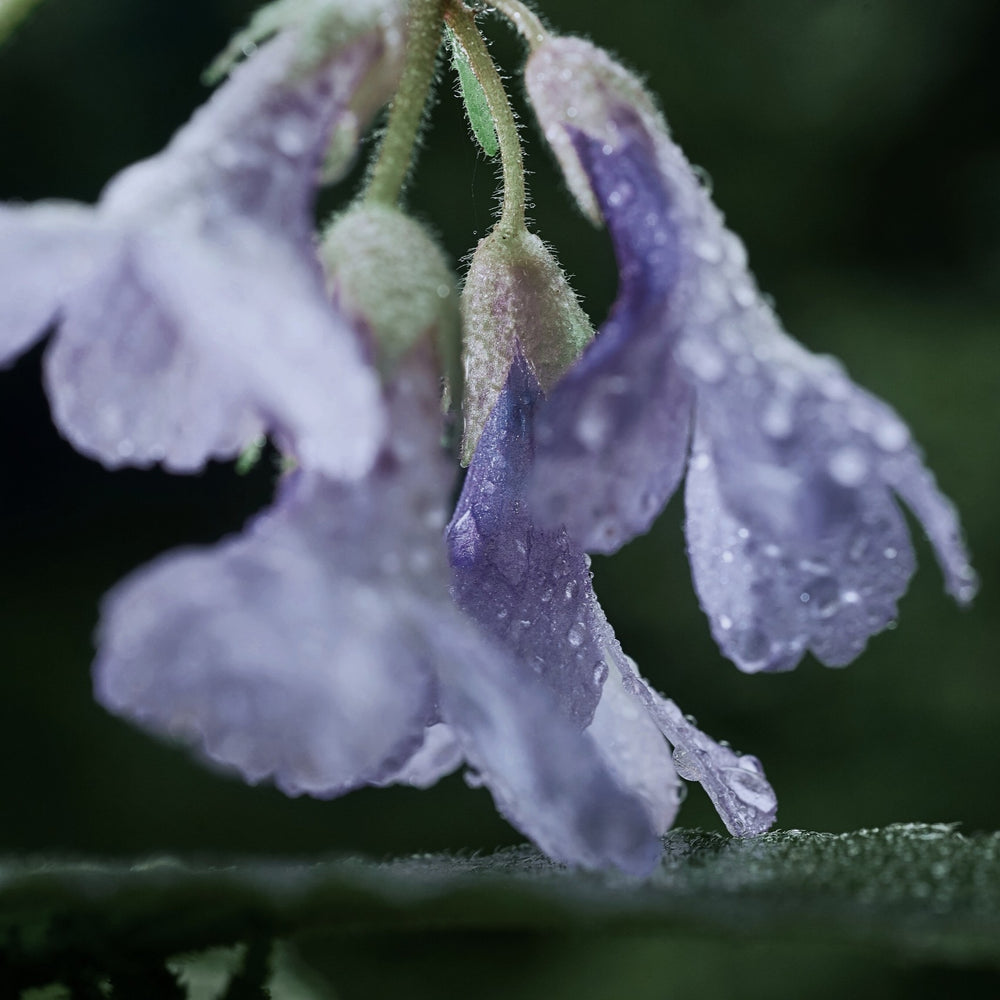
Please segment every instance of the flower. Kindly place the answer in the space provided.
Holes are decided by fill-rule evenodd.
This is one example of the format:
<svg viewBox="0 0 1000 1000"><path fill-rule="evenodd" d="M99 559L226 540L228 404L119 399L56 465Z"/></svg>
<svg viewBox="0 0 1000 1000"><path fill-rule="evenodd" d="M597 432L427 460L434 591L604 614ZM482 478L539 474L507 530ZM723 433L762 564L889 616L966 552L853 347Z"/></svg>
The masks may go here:
<svg viewBox="0 0 1000 1000"><path fill-rule="evenodd" d="M536 674L555 697L562 717L571 719L593 739L618 782L641 797L657 834L670 827L680 800L679 787L666 736L682 777L702 782L731 834L748 837L765 831L775 820L776 800L756 757L740 756L701 733L674 704L652 690L624 654L598 602L592 586L588 558L563 530L536 526L525 499L534 453L534 421L545 409L539 386L526 360L518 353L499 399L485 426L448 531L450 557L455 573L453 592L460 608L512 653L514 661Z"/></svg>
<svg viewBox="0 0 1000 1000"><path fill-rule="evenodd" d="M210 760L235 769L249 782L271 779L286 793L330 797L365 784L408 783L426 787L465 760L506 817L551 856L568 863L647 874L661 851L648 811L637 794L620 785L590 736L560 710L552 693L521 658L512 657L475 627L452 602L442 530L454 472L441 449L437 370L426 349L417 347L401 365L384 393L391 429L372 471L359 481L339 482L303 469L288 476L275 503L240 534L208 549L171 552L123 581L103 601L94 685L100 703L158 733L189 740ZM665 756L664 789L673 791L669 755Z"/></svg>
<svg viewBox="0 0 1000 1000"><path fill-rule="evenodd" d="M792 669L809 649L826 665L847 664L892 618L915 566L910 538L894 495L901 497L924 524L944 572L947 589L961 604L972 600L976 587L953 506L938 490L903 422L889 407L852 383L836 361L812 355L786 335L749 274L742 243L730 233L639 82L598 48L576 38L547 38L530 56L525 78L532 105L583 209L607 221L621 272L619 296L597 339L554 390L539 420L533 499L546 524L564 524L588 551L610 552L649 527L678 485L687 464L687 539L696 588L721 650L744 671Z"/></svg>
<svg viewBox="0 0 1000 1000"><path fill-rule="evenodd" d="M8 363L40 337L54 320L59 328L45 358L47 387L56 424L78 449L110 466L162 464L171 471L193 471L212 458L230 458L266 430L300 461L335 475L362 475L377 450L383 422L376 379L359 352L353 334L329 307L313 245L312 204L329 135L347 118L356 123L355 95L387 71L391 80L401 39L401 6L394 21L380 14L363 32L355 23L343 38L331 40L323 59L301 65L302 34L285 30L242 65L159 155L126 169L109 183L95 209L60 203L0 207L0 257L6 278L0 298L0 363Z"/></svg>

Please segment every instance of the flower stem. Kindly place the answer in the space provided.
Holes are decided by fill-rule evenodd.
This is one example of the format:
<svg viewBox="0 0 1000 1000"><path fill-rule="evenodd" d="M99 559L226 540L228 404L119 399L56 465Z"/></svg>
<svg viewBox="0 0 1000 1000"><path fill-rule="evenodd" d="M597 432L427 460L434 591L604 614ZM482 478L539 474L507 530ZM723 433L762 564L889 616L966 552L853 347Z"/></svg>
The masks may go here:
<svg viewBox="0 0 1000 1000"><path fill-rule="evenodd" d="M490 56L485 42L476 25L473 12L459 0L449 0L445 17L468 58L471 68L483 90L489 110L494 122L500 151L504 186L502 212L496 228L501 237L513 236L524 229L525 203L526 198L522 152L515 119L500 77Z"/></svg>
<svg viewBox="0 0 1000 1000"><path fill-rule="evenodd" d="M490 6L503 15L516 29L528 43L530 48L534 49L548 37L548 33L537 15L524 3L519 0L490 0Z"/></svg>
<svg viewBox="0 0 1000 1000"><path fill-rule="evenodd" d="M437 54L441 44L443 11L446 0L413 0L411 7L407 52L398 90L391 104L388 121L377 157L369 177L365 198L367 202L394 206L400 197L412 164L413 153L435 71Z"/></svg>

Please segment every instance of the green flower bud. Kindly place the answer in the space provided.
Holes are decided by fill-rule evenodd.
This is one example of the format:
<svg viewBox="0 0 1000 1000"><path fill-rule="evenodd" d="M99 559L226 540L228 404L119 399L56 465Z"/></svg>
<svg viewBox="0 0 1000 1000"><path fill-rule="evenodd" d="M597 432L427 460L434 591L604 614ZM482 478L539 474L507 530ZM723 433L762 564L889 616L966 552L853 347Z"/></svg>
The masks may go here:
<svg viewBox="0 0 1000 1000"><path fill-rule="evenodd" d="M319 253L327 276L327 287L334 302L349 321L366 332L372 340L379 369L385 379L390 377L398 364L419 341L429 339L436 345L450 383L454 384L457 371L458 318L456 281L443 253L422 225L395 207L360 203L335 219L323 235Z"/></svg>
<svg viewBox="0 0 1000 1000"><path fill-rule="evenodd" d="M465 429L462 447L462 463L468 465L490 412L504 385L518 344L543 391L548 391L594 336L592 326L557 261L539 238L523 230L511 237L495 231L481 241L475 251L462 296L464 392L463 407Z"/></svg>

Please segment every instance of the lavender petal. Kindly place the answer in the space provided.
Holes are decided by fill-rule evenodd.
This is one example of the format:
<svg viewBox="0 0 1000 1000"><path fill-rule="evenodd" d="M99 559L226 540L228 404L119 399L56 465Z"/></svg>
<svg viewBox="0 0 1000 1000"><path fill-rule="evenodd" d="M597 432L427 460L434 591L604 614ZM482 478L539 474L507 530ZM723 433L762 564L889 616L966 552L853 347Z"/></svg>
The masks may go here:
<svg viewBox="0 0 1000 1000"><path fill-rule="evenodd" d="M643 801L620 786L593 740L561 712L550 690L519 661L498 651L491 653L479 634L468 628L464 636L453 628L438 656L442 716L455 734L475 775L473 781L487 785L499 810L509 822L531 838L546 854L562 863L596 869L614 867L633 875L647 876L657 863L662 849Z"/></svg>
<svg viewBox="0 0 1000 1000"><path fill-rule="evenodd" d="M670 302L680 262L671 199L657 173L656 151L639 137L618 151L577 133L575 146L610 227L620 271L619 297L592 345L554 388L538 423L537 465L532 495L533 505L547 524L562 524L587 551L612 552L638 534L646 532L680 482L687 450L693 392L673 361L673 350L678 335L676 310Z"/></svg>
<svg viewBox="0 0 1000 1000"><path fill-rule="evenodd" d="M453 732L446 724L438 722L425 728L423 741L415 752L403 765L400 769L377 783L381 785L400 784L422 789L430 787L443 777L451 773L461 765L464 759L461 747Z"/></svg>
<svg viewBox="0 0 1000 1000"><path fill-rule="evenodd" d="M0 368L10 364L44 334L73 290L86 282L94 270L100 267L108 241L90 209L70 203L47 202L32 206L0 206L0 270L5 276L0 291Z"/></svg>
<svg viewBox="0 0 1000 1000"><path fill-rule="evenodd" d="M495 637L550 688L565 713L583 727L589 723L599 700L607 669L601 649L593 640L588 626L597 603L590 584L589 560L562 530L536 526L524 500L534 452L533 420L537 409L542 408L541 390L526 360L518 351L499 398L485 426L447 532L456 604L489 634Z"/></svg>
<svg viewBox="0 0 1000 1000"><path fill-rule="evenodd" d="M672 825L683 797L683 787L677 776L670 748L641 698L624 686L622 675L616 663L609 670L593 720L587 731L596 743L605 761L622 785L637 794L645 805L657 834L663 835Z"/></svg>
<svg viewBox="0 0 1000 1000"><path fill-rule="evenodd" d="M738 837L752 837L767 831L774 823L777 810L777 798L766 778L760 760L750 755L741 755L713 740L701 731L681 711L675 703L659 694L642 679L633 662L619 652L614 658L623 676L624 688L642 701L660 730L673 747L673 760L679 776L702 785L730 833Z"/></svg>
<svg viewBox="0 0 1000 1000"><path fill-rule="evenodd" d="M424 741L426 727L437 721L434 651L456 614L447 591L448 570L440 538L453 473L441 454L437 376L426 357L415 356L389 389L389 404L396 431L370 476L360 482L336 482L302 471L287 479L277 503L239 535L210 550L168 555L118 586L105 601L95 674L98 697L106 706L158 732L193 740L208 758L236 768L251 782L269 777L290 794L335 795L364 783L383 783L402 769Z"/></svg>

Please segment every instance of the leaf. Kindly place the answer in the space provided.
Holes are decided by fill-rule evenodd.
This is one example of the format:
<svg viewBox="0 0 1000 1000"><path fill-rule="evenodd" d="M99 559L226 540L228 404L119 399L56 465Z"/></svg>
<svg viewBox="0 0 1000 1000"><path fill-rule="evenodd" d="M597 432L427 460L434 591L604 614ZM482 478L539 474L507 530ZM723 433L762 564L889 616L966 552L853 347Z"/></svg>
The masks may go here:
<svg viewBox="0 0 1000 1000"><path fill-rule="evenodd" d="M0 44L2 44L18 25L41 0L0 0Z"/></svg>
<svg viewBox="0 0 1000 1000"><path fill-rule="evenodd" d="M908 824L844 834L785 831L745 840L679 829L666 836L662 867L646 883L622 876L566 870L529 848L506 849L489 856L424 855L385 862L346 858L318 861L246 860L215 865L165 858L133 863L25 859L0 860L0 966L19 988L49 983L53 969L95 968L114 979L116 956L162 964L168 957L236 943L306 935L312 942L347 939L360 928L399 935L526 931L645 930L667 937L678 932L765 942L859 946L924 961L1000 965L1000 834L961 835L952 826Z"/></svg>
<svg viewBox="0 0 1000 1000"><path fill-rule="evenodd" d="M452 54L453 64L457 72L462 96L470 125L479 144L488 157L495 157L499 151L499 144L495 126L484 91L463 48L451 29L446 27L446 34Z"/></svg>

